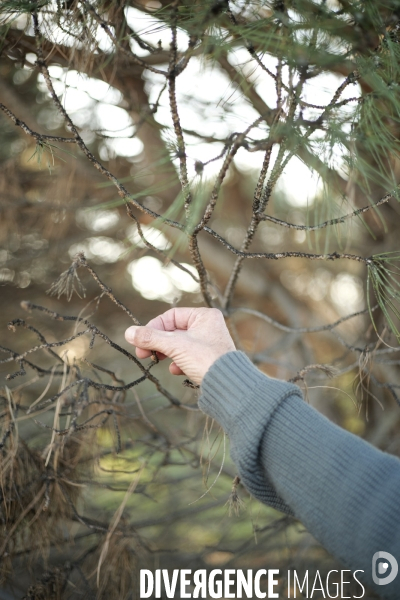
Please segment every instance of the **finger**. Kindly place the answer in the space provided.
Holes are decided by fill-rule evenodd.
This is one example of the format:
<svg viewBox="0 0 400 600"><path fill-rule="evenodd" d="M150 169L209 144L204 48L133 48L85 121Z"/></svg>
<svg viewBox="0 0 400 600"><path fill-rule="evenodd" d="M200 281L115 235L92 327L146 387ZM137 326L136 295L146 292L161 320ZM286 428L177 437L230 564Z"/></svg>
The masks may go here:
<svg viewBox="0 0 400 600"><path fill-rule="evenodd" d="M173 332L169 332L156 329L146 326L132 326L126 330L125 337L128 342L136 346L139 351L156 351L161 353L165 356L171 356L177 344L176 336Z"/></svg>
<svg viewBox="0 0 400 600"><path fill-rule="evenodd" d="M149 357L152 355L152 351L140 348L136 348L136 356L140 359L144 359ZM156 354L159 360L164 360L166 357L166 355L160 352L156 352Z"/></svg>
<svg viewBox="0 0 400 600"><path fill-rule="evenodd" d="M169 370L171 374L176 375L184 375L184 372L175 364L177 363L172 362L169 366Z"/></svg>
<svg viewBox="0 0 400 600"><path fill-rule="evenodd" d="M136 356L140 359L145 359L151 356L152 352L150 350L146 350L138 347L136 349Z"/></svg>
<svg viewBox="0 0 400 600"><path fill-rule="evenodd" d="M149 321L147 326L156 329L166 331L173 331L178 329L183 330L187 329L191 318L195 309L187 307L179 307L170 309L164 313Z"/></svg>

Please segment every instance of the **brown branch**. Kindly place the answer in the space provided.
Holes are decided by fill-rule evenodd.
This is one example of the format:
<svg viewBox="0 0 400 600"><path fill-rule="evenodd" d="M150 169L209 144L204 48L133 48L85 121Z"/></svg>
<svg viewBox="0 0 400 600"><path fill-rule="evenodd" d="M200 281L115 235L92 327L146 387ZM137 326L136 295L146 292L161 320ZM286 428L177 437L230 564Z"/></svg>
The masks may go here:
<svg viewBox="0 0 400 600"><path fill-rule="evenodd" d="M244 95L250 102L255 109L261 114L263 114L268 125L272 124L277 109L271 109L264 101L255 89L253 84L247 80L244 76L231 65L225 55L220 55L218 59L219 63L230 79L234 83L239 83L239 86ZM340 190L345 191L347 183L347 181L338 174L335 170L330 168L317 156L304 147L299 147L296 152L300 159L310 166L321 175L327 178Z"/></svg>
<svg viewBox="0 0 400 600"><path fill-rule="evenodd" d="M352 260L363 263L369 266L373 264L373 260L372 257L365 257L344 253L340 253L336 252L324 254L317 254L294 251L273 253L253 252L243 252L237 249L228 242L221 236L209 227L204 227L204 231L205 231L220 242L225 247L237 256L242 256L246 258L265 258L275 260L291 257L300 258L307 258L311 260L332 260L345 259Z"/></svg>
<svg viewBox="0 0 400 600"><path fill-rule="evenodd" d="M37 15L35 12L32 16L37 45L36 50L38 57L37 63L44 78L48 89L55 105L60 113L64 118L68 127L73 134L77 144L88 159L97 170L104 175L114 184L118 191L119 196L143 212L154 218L160 218L171 226L180 229L185 228L180 223L162 217L162 216L146 207L135 199L109 170L104 167L95 157L87 147L73 122L63 106L55 92L46 62L43 57L40 32Z"/></svg>
<svg viewBox="0 0 400 600"><path fill-rule="evenodd" d="M81 317L69 316L64 316L45 307L28 302L23 302L23 308L29 311L36 310L43 312L55 320L60 321L70 321L85 325L87 328L85 331L76 333L75 338L86 333L92 333L104 340L107 344L133 362L139 367L145 377L155 385L158 391L170 401L170 403L176 406L181 406L180 401L161 385L158 379L150 373L150 368L154 366L154 362L147 368L132 354L114 342L104 333L86 319ZM67 343L67 341L73 340L74 336L62 342L51 343L50 347ZM0 362L9 362L14 359L7 359ZM114 390L120 389L115 386L110 388ZM30 354L33 350L28 350L25 354ZM21 355L18 355L15 360L19 360ZM35 350L40 349L37 346ZM92 383L98 385L94 382Z"/></svg>
<svg viewBox="0 0 400 600"><path fill-rule="evenodd" d="M342 223L351 218L357 216L366 212L373 208L379 207L398 195L398 189L388 193L376 202L347 214L340 217L329 220L316 225L299 225L287 222L265 214L260 215L260 220L269 221L288 228L305 231L313 231L333 225Z"/></svg>
<svg viewBox="0 0 400 600"><path fill-rule="evenodd" d="M185 143L181 126L176 97L176 78L178 74L177 67L177 0L172 5L172 16L171 33L172 33L170 58L167 78L168 80L169 103L178 149L178 156L180 168L180 178L184 200L184 204L187 220L189 217L190 205L192 201L192 196L190 191L187 170L187 161Z"/></svg>
<svg viewBox="0 0 400 600"><path fill-rule="evenodd" d="M16 117L13 112L4 105L5 104L0 103L0 108L11 120L15 125L19 127L28 135L32 137L40 144L47 142L77 143L75 138L68 138L59 136L55 136L43 134L39 134L28 127L25 122Z"/></svg>
<svg viewBox="0 0 400 600"><path fill-rule="evenodd" d="M99 15L91 4L87 0L83 0L83 4L88 11L92 14L95 20L101 27L106 33L109 38L113 43L116 49L120 51L131 60L135 63L148 70L154 73L167 76L167 72L161 69L156 68L152 66L147 62L143 59L137 56L131 49L129 50L124 46L120 44L115 36L112 32L107 22Z"/></svg>
<svg viewBox="0 0 400 600"><path fill-rule="evenodd" d="M272 139L275 130L275 126L279 121L281 111L278 111L271 127L269 137L268 146L264 158L262 166L254 193L252 211L252 219L241 247L242 252L246 251L249 247L256 233L260 221L256 214L260 209L263 188L270 162L273 145ZM229 278L224 295L224 310L228 309L241 268L244 259L241 255L236 261Z"/></svg>
<svg viewBox="0 0 400 600"><path fill-rule="evenodd" d="M130 206L127 204L127 211L130 217L135 223L137 227L137 230L141 239L147 248L158 254L160 256L162 256L167 263L171 263L178 268L189 275L195 282L199 283L199 279L192 272L177 261L167 256L166 253L161 250L153 245L146 239L139 221L133 213Z"/></svg>
<svg viewBox="0 0 400 600"><path fill-rule="evenodd" d="M377 304L370 309L367 308L353 313L344 317L343 317L332 323L315 327L291 327L283 324L263 313L256 310L244 307L235 308L229 310L228 314L233 315L241 312L255 316L265 321L276 328L288 333L316 333L326 331L330 331L345 322L358 316L369 314L369 310L373 311L377 310L378 306Z"/></svg>

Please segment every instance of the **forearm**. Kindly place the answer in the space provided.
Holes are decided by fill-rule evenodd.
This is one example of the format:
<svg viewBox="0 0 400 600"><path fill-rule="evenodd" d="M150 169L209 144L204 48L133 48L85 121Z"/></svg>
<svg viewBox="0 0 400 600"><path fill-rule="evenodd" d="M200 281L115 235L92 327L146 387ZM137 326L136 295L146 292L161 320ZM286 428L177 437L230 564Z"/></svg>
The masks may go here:
<svg viewBox="0 0 400 600"><path fill-rule="evenodd" d="M295 515L332 555L336 556L351 570L362 569L369 585L374 586L371 577L372 558L375 552L383 550L400 558L400 460L381 452L357 437L338 427L293 395L279 406L267 427L261 446L260 459L270 480L278 493L293 510ZM378 592L394 599L399 599L400 582L396 580L391 584L376 588Z"/></svg>
<svg viewBox="0 0 400 600"><path fill-rule="evenodd" d="M367 581L371 583L371 567L373 553L383 550L400 557L400 536L398 498L400 487L400 461L375 449L364 441L336 426L302 401L299 388L267 377L260 373L242 353L231 353L221 358L212 366L203 383L203 396L200 400L201 408L218 420L230 436L233 457L243 481L254 496L278 509L293 513L328 550L351 569L364 569ZM400 575L395 582L379 589L391 598L399 598Z"/></svg>

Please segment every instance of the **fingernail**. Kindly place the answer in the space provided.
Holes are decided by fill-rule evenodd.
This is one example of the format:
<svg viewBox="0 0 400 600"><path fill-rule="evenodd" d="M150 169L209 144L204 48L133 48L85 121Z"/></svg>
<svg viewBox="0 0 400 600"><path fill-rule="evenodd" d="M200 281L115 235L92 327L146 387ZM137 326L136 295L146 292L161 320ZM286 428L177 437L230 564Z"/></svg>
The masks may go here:
<svg viewBox="0 0 400 600"><path fill-rule="evenodd" d="M125 337L126 341L133 343L135 338L135 334L137 329L137 326L130 326L125 332Z"/></svg>

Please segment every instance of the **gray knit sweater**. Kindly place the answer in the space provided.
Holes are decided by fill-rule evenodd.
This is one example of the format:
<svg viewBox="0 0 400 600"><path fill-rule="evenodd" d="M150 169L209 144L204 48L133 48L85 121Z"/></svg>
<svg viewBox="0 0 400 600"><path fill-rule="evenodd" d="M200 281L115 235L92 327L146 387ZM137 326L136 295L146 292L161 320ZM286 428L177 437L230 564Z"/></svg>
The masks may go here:
<svg viewBox="0 0 400 600"><path fill-rule="evenodd" d="M322 545L347 568L353 571L360 569L365 573L356 575L385 599L400 600L400 572L393 582L386 585L375 585L372 579L372 556L379 551L390 552L400 562L400 460L375 448L363 440L335 425L303 401L300 389L295 385L268 377L260 372L242 352L230 352L217 360L208 371L201 386L200 408L222 426L230 438L232 456L242 481L252 495L264 503L298 518Z"/></svg>

